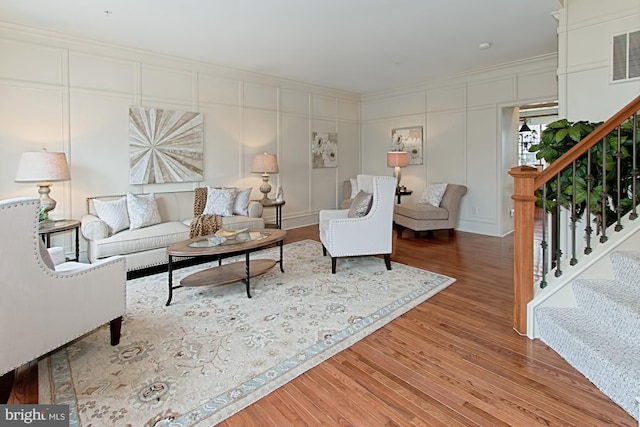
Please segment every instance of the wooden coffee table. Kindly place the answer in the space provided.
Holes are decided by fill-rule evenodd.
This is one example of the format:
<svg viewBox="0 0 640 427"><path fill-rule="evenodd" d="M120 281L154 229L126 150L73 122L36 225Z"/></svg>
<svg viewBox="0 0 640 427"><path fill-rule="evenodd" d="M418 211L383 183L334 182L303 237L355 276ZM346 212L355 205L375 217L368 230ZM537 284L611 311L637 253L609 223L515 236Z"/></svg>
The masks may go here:
<svg viewBox="0 0 640 427"><path fill-rule="evenodd" d="M280 271L284 273L283 264L283 241L286 235L286 231L278 229L260 229L241 233L232 239L226 239L211 235L199 237L176 243L167 248L168 260L168 286L169 294L166 306L170 305L172 298L173 290L182 287L205 286L216 286L240 281L244 281L246 285L247 296L251 299L250 288L250 278L264 273L272 268L276 264L280 263ZM218 265L192 274L182 279L180 285L173 286L173 257L200 257L203 256L218 256ZM279 260L264 259L250 260L250 253L277 243L281 251ZM234 255L245 254L245 260L222 265L222 259Z"/></svg>

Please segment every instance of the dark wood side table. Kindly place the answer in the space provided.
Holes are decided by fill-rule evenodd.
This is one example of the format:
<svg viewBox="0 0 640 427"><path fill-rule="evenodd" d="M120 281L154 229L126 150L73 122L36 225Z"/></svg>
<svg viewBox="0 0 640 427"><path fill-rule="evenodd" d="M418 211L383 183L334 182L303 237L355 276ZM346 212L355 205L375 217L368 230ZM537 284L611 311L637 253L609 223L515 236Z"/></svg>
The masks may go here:
<svg viewBox="0 0 640 427"><path fill-rule="evenodd" d="M38 232L45 243L47 248L50 248L51 235L57 233L75 230L75 259L71 259L70 261L79 261L79 235L80 221L71 219L64 219L62 220L55 220L41 225Z"/></svg>
<svg viewBox="0 0 640 427"><path fill-rule="evenodd" d="M397 188L396 187L397 203L397 204L401 204L401 197L406 195L410 195L412 194L412 190L408 190L404 189L404 190Z"/></svg>
<svg viewBox="0 0 640 427"><path fill-rule="evenodd" d="M264 208L275 208L276 211L275 228L281 229L282 223L282 206L286 203L285 201L267 200L261 199L263 200L258 200ZM267 224L264 225L267 226ZM274 224L269 224L272 225Z"/></svg>

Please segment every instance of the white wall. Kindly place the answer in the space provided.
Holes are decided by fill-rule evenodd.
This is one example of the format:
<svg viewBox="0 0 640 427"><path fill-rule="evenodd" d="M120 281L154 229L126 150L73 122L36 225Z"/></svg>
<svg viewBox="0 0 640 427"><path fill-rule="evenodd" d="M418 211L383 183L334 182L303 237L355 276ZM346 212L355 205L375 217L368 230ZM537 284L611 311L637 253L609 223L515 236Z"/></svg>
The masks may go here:
<svg viewBox="0 0 640 427"><path fill-rule="evenodd" d="M627 32L640 30L640 0L619 0L606 2L599 0L565 0L565 7L559 12L559 51L558 64L560 117L565 117L572 121L586 120L595 122L604 121L640 94L640 79L612 83L610 75L611 51L612 36Z"/></svg>
<svg viewBox="0 0 640 427"><path fill-rule="evenodd" d="M535 102L550 101L557 99L556 71L557 63L555 54L504 65L428 83L362 96L362 144L363 170L368 173L392 174L386 166L384 154L391 147L391 130L397 127L424 126L424 164L406 166L402 172L402 183L414 193L402 201L418 201L427 184L433 182L448 182L467 185L469 191L463 198L458 229L488 235L503 235L512 229L510 196L513 188L511 178L507 173L509 168L517 165L517 116L513 115L514 107Z"/></svg>
<svg viewBox="0 0 640 427"><path fill-rule="evenodd" d="M342 181L357 174L360 167L360 116L359 95L269 78L242 71L84 40L60 34L0 23L0 197L37 196L36 184L14 183L16 165L21 152L46 148L50 151L64 151L68 156L72 178L70 182L54 183L51 196L59 202L52 214L54 218L80 218L85 212L85 199L89 196L147 192L186 190L205 184L254 188L252 198L260 198L260 175L250 172L253 154L267 151L278 154L280 173L271 177L274 194L277 184L283 187L287 204L283 210L285 228L316 223L319 208L335 208L341 198ZM204 182L132 186L128 185L129 163L129 125L128 110L130 106L143 106L204 113ZM311 131L338 132L339 168L311 169ZM273 217L274 212L266 209L265 217Z"/></svg>

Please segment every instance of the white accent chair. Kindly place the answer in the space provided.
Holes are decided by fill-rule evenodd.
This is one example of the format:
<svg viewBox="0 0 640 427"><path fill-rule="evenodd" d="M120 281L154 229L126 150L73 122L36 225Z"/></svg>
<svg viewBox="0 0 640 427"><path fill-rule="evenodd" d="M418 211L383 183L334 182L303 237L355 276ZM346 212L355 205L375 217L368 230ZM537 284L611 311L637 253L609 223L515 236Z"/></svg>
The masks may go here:
<svg viewBox="0 0 640 427"><path fill-rule="evenodd" d="M392 250L393 212L395 200L396 178L387 176L358 175L359 186L364 190L373 194L371 209L364 217L348 218L349 209L331 210L320 210L319 215L319 225L320 239L323 246L323 255L330 254L332 261L332 274L336 272L336 258L345 257L383 254L387 269L391 270L390 257Z"/></svg>
<svg viewBox="0 0 640 427"><path fill-rule="evenodd" d="M0 201L0 221L2 225L0 233L0 344L0 376L12 376L15 369L81 336L106 323L110 323L111 345L119 344L122 317L125 312L126 265L124 257L117 256L89 264L73 262L64 262L54 267L53 258L64 261L64 255L60 249L52 249L52 257L44 246L38 232L38 211L41 203L36 198L18 198Z"/></svg>

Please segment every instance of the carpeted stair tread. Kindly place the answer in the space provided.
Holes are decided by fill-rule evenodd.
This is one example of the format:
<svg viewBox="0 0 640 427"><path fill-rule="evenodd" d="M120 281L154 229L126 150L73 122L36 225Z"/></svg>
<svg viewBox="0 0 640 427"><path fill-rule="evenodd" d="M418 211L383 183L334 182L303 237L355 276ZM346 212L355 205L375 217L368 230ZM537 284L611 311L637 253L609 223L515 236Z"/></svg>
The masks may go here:
<svg viewBox="0 0 640 427"><path fill-rule="evenodd" d="M614 327L620 334L632 339L637 338L640 333L640 287L631 290L628 286L623 286L619 280L576 279L572 284L575 297L579 307L592 314L593 318Z"/></svg>
<svg viewBox="0 0 640 427"><path fill-rule="evenodd" d="M640 292L640 252L624 251L618 251L610 253L610 258L614 273L615 278L621 282L621 286L627 287L632 291Z"/></svg>
<svg viewBox="0 0 640 427"><path fill-rule="evenodd" d="M546 307L537 309L536 314L541 340L552 348L593 383L616 403L636 419L638 415L635 400L636 396L640 396L640 364L637 359L640 354L640 344L638 340L620 336L616 331L605 323L594 322L591 313L578 307L573 308Z"/></svg>

